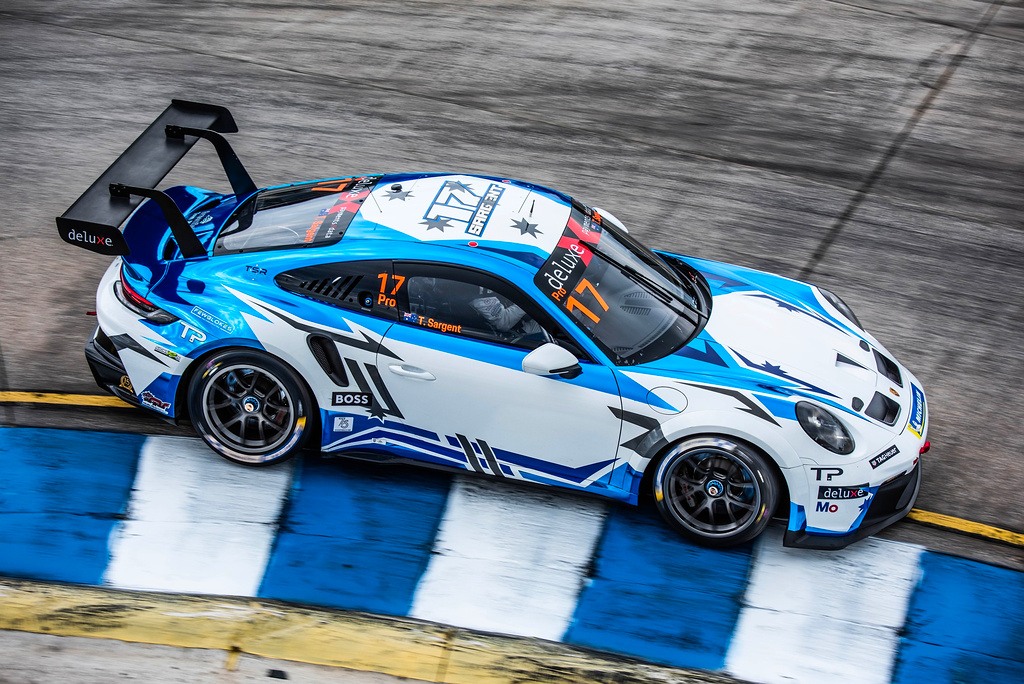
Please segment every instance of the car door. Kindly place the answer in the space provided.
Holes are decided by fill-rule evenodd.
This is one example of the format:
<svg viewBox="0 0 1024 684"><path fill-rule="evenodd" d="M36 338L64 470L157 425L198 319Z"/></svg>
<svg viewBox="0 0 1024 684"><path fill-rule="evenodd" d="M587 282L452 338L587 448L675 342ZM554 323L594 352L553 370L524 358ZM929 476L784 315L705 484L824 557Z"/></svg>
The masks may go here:
<svg viewBox="0 0 1024 684"><path fill-rule="evenodd" d="M320 264L293 269L275 277L279 287L301 296L289 310L265 307L261 311L270 321L264 325L278 337L279 354L295 365L309 385L322 412L322 450L329 451L374 447L381 422L399 417L386 386L378 375L376 361L383 335L399 316L394 297L380 295L380 283L391 277L391 262L385 259ZM262 339L267 345L270 338Z"/></svg>
<svg viewBox="0 0 1024 684"><path fill-rule="evenodd" d="M607 481L614 463L620 430L618 411L622 407L612 369L592 360L525 295L512 285L479 271L438 264L395 262L388 294L394 290L400 310L399 321L388 330L381 346L393 355L378 353L377 368L406 423L426 431L445 449L444 459L468 469L497 476L583 487ZM553 339L580 358L581 374L572 378L533 375L522 371L523 360L533 349Z"/></svg>

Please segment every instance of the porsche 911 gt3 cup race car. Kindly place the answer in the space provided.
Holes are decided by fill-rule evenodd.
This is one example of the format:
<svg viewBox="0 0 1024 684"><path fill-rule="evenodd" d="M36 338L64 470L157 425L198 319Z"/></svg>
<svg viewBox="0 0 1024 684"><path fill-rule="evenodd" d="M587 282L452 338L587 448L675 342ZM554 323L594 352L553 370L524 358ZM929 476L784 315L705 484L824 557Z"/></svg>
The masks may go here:
<svg viewBox="0 0 1024 684"><path fill-rule="evenodd" d="M427 173L372 174L258 189L222 134L238 130L223 107L175 100L56 223L68 243L115 257L96 293L98 326L85 351L98 385L123 399L172 420L189 419L212 450L240 464L263 465L283 461L305 446L367 458L415 461L504 479L563 486L633 503L650 490L664 519L681 533L706 545L727 546L755 538L773 515L788 517L785 545L838 549L903 517L914 504L920 482L919 456L928 448L926 400L919 381L868 333L838 296L812 285L744 268L645 248L611 215L551 189L499 177ZM188 186L153 189L200 137L214 144L233 189L228 195Z"/></svg>

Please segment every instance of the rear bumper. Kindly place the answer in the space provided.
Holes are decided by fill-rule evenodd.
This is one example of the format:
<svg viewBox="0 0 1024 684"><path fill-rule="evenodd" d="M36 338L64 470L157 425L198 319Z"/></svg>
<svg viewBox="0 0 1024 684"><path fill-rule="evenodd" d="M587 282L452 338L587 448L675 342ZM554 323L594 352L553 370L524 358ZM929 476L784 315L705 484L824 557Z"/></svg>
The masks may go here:
<svg viewBox="0 0 1024 684"><path fill-rule="evenodd" d="M921 467L920 462L913 470L879 487L860 526L856 530L844 535L825 535L809 533L803 530L786 530L783 546L810 549L838 550L867 537L896 522L908 514L916 501L921 481Z"/></svg>
<svg viewBox="0 0 1024 684"><path fill-rule="evenodd" d="M125 369L113 346L101 329L97 327L92 337L85 347L85 355L96 383L99 387L126 402L136 406L140 406L139 400L134 391Z"/></svg>

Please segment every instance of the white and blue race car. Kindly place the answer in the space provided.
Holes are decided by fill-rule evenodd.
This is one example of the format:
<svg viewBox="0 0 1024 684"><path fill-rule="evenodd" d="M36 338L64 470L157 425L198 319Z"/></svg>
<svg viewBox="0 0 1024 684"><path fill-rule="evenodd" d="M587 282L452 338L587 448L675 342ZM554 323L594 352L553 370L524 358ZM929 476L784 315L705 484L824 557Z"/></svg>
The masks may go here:
<svg viewBox="0 0 1024 684"><path fill-rule="evenodd" d="M753 539L775 515L788 518L786 546L838 549L901 518L912 508L920 485L919 457L927 448L928 415L921 383L868 333L838 296L812 285L749 269L646 249L611 214L544 187L499 177L421 173L354 176L257 189L222 134L237 129L223 107L176 100L56 223L64 241L115 257L96 293L98 326L85 351L98 385L127 401L173 420L189 419L212 450L235 462L257 466L280 462L306 446L365 458L398 459L475 472L490 477L562 486L633 503L650 491L668 524L700 543L722 547ZM200 137L214 143L233 189L228 195L186 186L153 189Z"/></svg>

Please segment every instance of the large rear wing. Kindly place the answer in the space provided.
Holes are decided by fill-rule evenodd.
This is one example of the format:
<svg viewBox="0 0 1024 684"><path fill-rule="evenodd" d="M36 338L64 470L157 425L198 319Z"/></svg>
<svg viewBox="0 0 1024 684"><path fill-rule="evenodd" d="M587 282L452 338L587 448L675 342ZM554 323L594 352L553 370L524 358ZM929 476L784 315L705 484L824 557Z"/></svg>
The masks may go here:
<svg viewBox="0 0 1024 684"><path fill-rule="evenodd" d="M145 197L153 199L164 213L182 255L186 258L205 255L205 249L173 200L155 187L201 137L214 144L234 193L240 196L254 193L257 188L222 133L238 132L237 126L229 111L221 106L172 99L171 104L109 167L56 222L61 238L66 242L104 255L127 255L131 251L118 228Z"/></svg>

